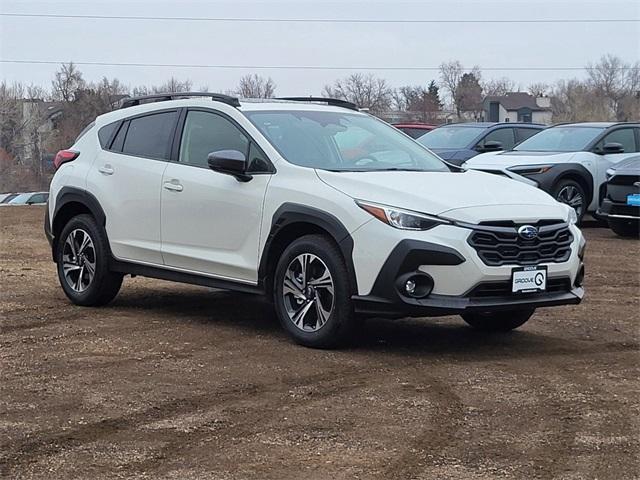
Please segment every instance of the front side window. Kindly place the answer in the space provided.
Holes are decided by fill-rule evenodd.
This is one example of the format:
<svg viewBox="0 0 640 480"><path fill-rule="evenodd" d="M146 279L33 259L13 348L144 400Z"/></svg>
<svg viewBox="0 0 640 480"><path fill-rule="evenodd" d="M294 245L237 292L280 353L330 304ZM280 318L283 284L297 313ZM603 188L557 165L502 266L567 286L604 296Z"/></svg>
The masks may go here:
<svg viewBox="0 0 640 480"><path fill-rule="evenodd" d="M494 141L499 142L504 150L511 150L515 144L514 133L512 128L500 128L493 131L486 135L479 145L484 146L488 142Z"/></svg>
<svg viewBox="0 0 640 480"><path fill-rule="evenodd" d="M187 115L182 136L179 161L186 164L204 167L208 167L207 159L210 153L223 150L236 150L247 156L249 148L249 139L235 125L225 118L213 113L198 111L190 111Z"/></svg>
<svg viewBox="0 0 640 480"><path fill-rule="evenodd" d="M367 115L355 113L324 111L307 111L278 110L245 112L248 118L288 162L301 166L334 171L378 171L401 170L430 171L448 171L446 165L438 158L390 125Z"/></svg>
<svg viewBox="0 0 640 480"><path fill-rule="evenodd" d="M599 127L566 126L559 126L546 129L524 141L513 149L517 151L552 152L572 152L584 150L598 135L602 133L603 128Z"/></svg>
<svg viewBox="0 0 640 480"><path fill-rule="evenodd" d="M603 152L604 145L608 143L616 143L621 144L624 150L624 153L631 153L637 151L635 141L634 129L630 128L625 128L616 130L605 136L603 140L598 143L595 148L595 152Z"/></svg>
<svg viewBox="0 0 640 480"><path fill-rule="evenodd" d="M164 112L133 118L129 121L129 125L122 149L122 153L156 159L160 159L165 160L169 159L171 142L175 124L177 117L177 112L173 111L169 112Z"/></svg>

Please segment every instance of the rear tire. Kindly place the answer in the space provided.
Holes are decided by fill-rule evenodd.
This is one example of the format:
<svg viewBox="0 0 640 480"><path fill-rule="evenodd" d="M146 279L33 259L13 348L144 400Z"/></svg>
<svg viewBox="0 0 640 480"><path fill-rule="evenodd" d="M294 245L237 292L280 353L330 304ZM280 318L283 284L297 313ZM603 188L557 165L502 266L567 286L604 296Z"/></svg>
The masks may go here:
<svg viewBox="0 0 640 480"><path fill-rule="evenodd" d="M84 306L100 306L108 303L115 298L122 284L123 275L109 271L110 252L104 228L98 225L93 217L85 213L72 218L65 226L57 239L56 258L59 281L66 295L74 304Z"/></svg>
<svg viewBox="0 0 640 480"><path fill-rule="evenodd" d="M341 252L333 242L321 235L308 235L294 241L284 250L276 266L273 284L273 297L275 310L282 326L296 342L305 346L317 348L333 348L344 344L350 340L356 329L356 320L351 302L352 287L348 271Z"/></svg>
<svg viewBox="0 0 640 480"><path fill-rule="evenodd" d="M473 328L481 331L490 332L508 332L521 326L528 321L535 311L534 309L523 310L501 311L490 313L467 313L462 315L463 320Z"/></svg>

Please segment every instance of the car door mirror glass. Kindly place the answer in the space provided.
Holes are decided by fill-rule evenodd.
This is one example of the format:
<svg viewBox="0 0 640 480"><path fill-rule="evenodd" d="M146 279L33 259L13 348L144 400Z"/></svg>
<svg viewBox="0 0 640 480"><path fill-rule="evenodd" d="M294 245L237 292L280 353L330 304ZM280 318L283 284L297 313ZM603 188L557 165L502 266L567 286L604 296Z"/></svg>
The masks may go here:
<svg viewBox="0 0 640 480"><path fill-rule="evenodd" d="M619 143L609 142L611 143L605 143L602 149L602 153L605 154L617 154L624 153L624 147Z"/></svg>
<svg viewBox="0 0 640 480"><path fill-rule="evenodd" d="M235 150L221 150L208 153L207 162L210 169L217 172L233 176L241 182L246 182L251 180L252 176L246 173L246 157L242 152Z"/></svg>

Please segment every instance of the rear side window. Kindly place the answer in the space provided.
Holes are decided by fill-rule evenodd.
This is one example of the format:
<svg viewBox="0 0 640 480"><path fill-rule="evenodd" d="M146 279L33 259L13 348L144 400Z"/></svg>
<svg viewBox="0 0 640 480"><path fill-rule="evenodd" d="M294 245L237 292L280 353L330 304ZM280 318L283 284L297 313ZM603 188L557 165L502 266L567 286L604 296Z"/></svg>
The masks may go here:
<svg viewBox="0 0 640 480"><path fill-rule="evenodd" d="M99 130L98 135L100 144L103 149L107 148L107 145L113 134L118 126L119 126L120 122L118 121L104 126Z"/></svg>
<svg viewBox="0 0 640 480"><path fill-rule="evenodd" d="M517 141L518 143L523 141L529 138L539 132L541 130L530 128L518 128L516 129L517 137Z"/></svg>
<svg viewBox="0 0 640 480"><path fill-rule="evenodd" d="M130 119L124 142L122 149L122 153L133 155L164 160L169 159L171 143L174 128L177 117L177 112L172 111L170 112L163 112ZM117 137L114 143L114 148L117 143Z"/></svg>

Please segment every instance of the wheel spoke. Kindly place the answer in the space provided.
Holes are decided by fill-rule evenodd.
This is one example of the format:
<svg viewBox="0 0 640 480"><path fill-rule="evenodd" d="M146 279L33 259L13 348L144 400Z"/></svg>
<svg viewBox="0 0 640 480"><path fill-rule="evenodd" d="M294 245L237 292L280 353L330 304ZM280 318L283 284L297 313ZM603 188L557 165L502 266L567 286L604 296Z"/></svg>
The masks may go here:
<svg viewBox="0 0 640 480"><path fill-rule="evenodd" d="M81 269L82 268L78 265L74 263L68 262L64 261L66 262L63 262L63 273L66 275L71 272L74 271Z"/></svg>
<svg viewBox="0 0 640 480"><path fill-rule="evenodd" d="M301 288L297 283L295 276L289 269L286 273L285 278L283 290L283 295L291 294L295 296L293 297L304 299L306 298Z"/></svg>
<svg viewBox="0 0 640 480"><path fill-rule="evenodd" d="M84 266L80 268L80 271L76 282L74 287L76 291L81 291L82 289L82 279L84 272Z"/></svg>
<svg viewBox="0 0 640 480"><path fill-rule="evenodd" d="M306 303L296 311L292 318L294 324L300 328L304 328L304 319L310 309L314 304L315 300Z"/></svg>
<svg viewBox="0 0 640 480"><path fill-rule="evenodd" d="M88 261L86 261L84 265L87 271L89 276L89 280L87 281L91 282L92 279L95 274L95 263L92 263Z"/></svg>
<svg viewBox="0 0 640 480"><path fill-rule="evenodd" d="M317 288L324 288L333 286L332 278L328 270L329 269L324 269L323 273L319 278L311 279L308 284Z"/></svg>
<svg viewBox="0 0 640 480"><path fill-rule="evenodd" d="M77 254L75 242L73 236L73 231L67 238L65 242L70 248L73 258L77 257Z"/></svg>
<svg viewBox="0 0 640 480"><path fill-rule="evenodd" d="M316 309L317 318L315 328L317 329L323 326L326 322L330 314L330 311L325 310L322 304L320 297L317 297L315 301L314 301Z"/></svg>
<svg viewBox="0 0 640 480"><path fill-rule="evenodd" d="M312 260L310 254L303 254L297 257L301 268L302 284L302 289L306 288L308 280L308 272L309 266Z"/></svg>
<svg viewBox="0 0 640 480"><path fill-rule="evenodd" d="M79 255L84 253L85 248L91 243L91 239L90 238L87 234L83 232L83 237L82 242L77 252Z"/></svg>

